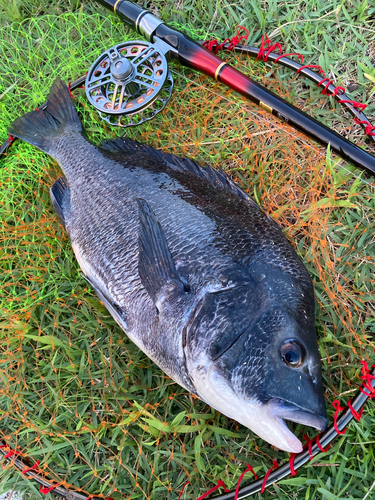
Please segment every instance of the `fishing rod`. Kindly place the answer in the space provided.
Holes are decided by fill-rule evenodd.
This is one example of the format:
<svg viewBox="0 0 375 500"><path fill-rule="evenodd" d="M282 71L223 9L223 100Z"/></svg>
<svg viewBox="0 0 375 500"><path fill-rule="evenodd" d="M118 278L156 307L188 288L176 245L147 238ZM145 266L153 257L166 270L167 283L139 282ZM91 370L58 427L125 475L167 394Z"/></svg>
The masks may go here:
<svg viewBox="0 0 375 500"><path fill-rule="evenodd" d="M182 33L169 27L148 11L126 0L97 0L102 4L117 13L124 22L137 29L150 43L139 41L125 42L109 49L98 58L84 77L78 78L79 86L85 86L88 100L97 110L102 118L110 124L122 127L136 126L152 118L163 109L171 96L173 88L172 74L168 69L168 60L173 58L226 84L282 120L325 146L331 145L332 150L356 165L375 174L375 158L368 153L297 108L248 78L215 55L220 50L232 50L259 58L261 49L230 42L220 44L215 40L211 42L194 41ZM375 142L375 133L363 110L366 105L357 103L349 98L342 87L335 87L329 78L322 78L323 69L316 65L303 65L281 54L281 44L267 45L263 49L263 61L276 62L305 76L319 85L325 83L323 94L334 96L339 103L346 107L360 126L364 128L370 139ZM11 136L0 147L0 155L5 153L14 140ZM273 48L280 48L279 53L273 52ZM76 88L73 81L70 85L72 90ZM318 73L309 68L319 68ZM240 36L237 41L247 37ZM39 109L45 109L45 103ZM203 47L208 47L214 54Z"/></svg>
<svg viewBox="0 0 375 500"><path fill-rule="evenodd" d="M331 149L341 157L357 166L375 174L375 157L365 151L326 126L252 80L210 51L181 32L170 27L154 15L140 6L127 0L96 0L101 4L112 11L123 21L137 31L156 46L163 50L168 57L178 60L181 64L203 73L228 86L291 126L326 147L330 145Z"/></svg>

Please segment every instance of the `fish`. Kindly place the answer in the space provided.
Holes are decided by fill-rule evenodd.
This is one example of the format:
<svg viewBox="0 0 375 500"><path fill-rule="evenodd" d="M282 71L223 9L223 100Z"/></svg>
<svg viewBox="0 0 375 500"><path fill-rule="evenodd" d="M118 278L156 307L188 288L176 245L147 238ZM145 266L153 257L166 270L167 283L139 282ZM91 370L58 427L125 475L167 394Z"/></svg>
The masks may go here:
<svg viewBox="0 0 375 500"><path fill-rule="evenodd" d="M277 223L258 206L224 171L164 152L125 137L107 140L96 146L87 139L66 85L58 78L52 85L45 110L33 110L16 119L8 128L8 132L46 152L59 163L64 175L56 180L50 190L52 204L70 239L72 248L84 276L114 319L132 341L173 380L221 413L238 422L275 447L293 453L302 452L302 443L289 428L286 421L303 424L323 431L327 425L326 410L315 322L314 288L309 273Z"/></svg>

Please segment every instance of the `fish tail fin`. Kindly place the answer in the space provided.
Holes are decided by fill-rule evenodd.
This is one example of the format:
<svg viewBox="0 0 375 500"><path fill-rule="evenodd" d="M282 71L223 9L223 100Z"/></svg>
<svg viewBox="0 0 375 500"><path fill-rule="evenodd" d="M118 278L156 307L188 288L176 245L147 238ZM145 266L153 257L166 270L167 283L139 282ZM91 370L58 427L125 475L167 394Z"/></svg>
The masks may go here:
<svg viewBox="0 0 375 500"><path fill-rule="evenodd" d="M48 153L50 152L52 143L56 138L64 133L66 129L81 131L82 127L80 121L66 85L62 80L56 79L51 88L47 102L47 106L45 110L41 110L37 109L18 118L8 127L8 133L29 143Z"/></svg>

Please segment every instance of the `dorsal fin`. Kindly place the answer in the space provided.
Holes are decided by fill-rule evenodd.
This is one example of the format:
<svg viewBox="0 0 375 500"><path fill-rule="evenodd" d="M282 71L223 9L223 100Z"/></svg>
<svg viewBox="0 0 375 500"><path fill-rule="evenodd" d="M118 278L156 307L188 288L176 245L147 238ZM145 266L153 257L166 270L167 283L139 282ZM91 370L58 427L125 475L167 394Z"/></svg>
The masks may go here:
<svg viewBox="0 0 375 500"><path fill-rule="evenodd" d="M124 153L128 155L133 155L141 153L149 155L155 159L159 159L163 161L171 168L180 172L189 172L208 181L216 187L225 189L245 200L252 205L260 209L258 205L232 181L228 175L222 169L216 170L209 165L202 166L195 160L187 158L181 158L172 154L157 150L150 146L138 142L132 139L119 137L115 139L104 141L99 147L106 152L116 155L120 153Z"/></svg>

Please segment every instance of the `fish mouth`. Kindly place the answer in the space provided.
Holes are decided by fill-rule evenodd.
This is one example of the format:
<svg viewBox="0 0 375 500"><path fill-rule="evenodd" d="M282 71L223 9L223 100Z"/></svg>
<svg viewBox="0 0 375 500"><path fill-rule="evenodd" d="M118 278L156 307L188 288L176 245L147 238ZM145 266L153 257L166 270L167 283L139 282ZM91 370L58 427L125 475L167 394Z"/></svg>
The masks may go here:
<svg viewBox="0 0 375 500"><path fill-rule="evenodd" d="M289 429L285 422L287 420L315 428L321 432L327 428L328 422L326 418L322 416L313 413L292 403L276 398L271 398L267 404L267 416L272 419L276 428L278 428L279 437L282 440L276 446L293 453L300 453L303 449L302 444L296 436Z"/></svg>
<svg viewBox="0 0 375 500"><path fill-rule="evenodd" d="M327 427L327 421L325 417L314 413L295 404L279 398L271 398L266 402L262 402L256 397L244 397L234 391L232 386L211 365L205 375L197 377L193 377L197 392L201 398L217 410L247 427L264 440L281 450L292 453L300 453L303 449L302 443L289 428L284 420L288 420L317 428L321 432Z"/></svg>
<svg viewBox="0 0 375 500"><path fill-rule="evenodd" d="M271 398L268 404L268 414L273 417L287 420L308 426L313 427L322 432L327 428L328 422L326 418L300 407L293 403L275 398Z"/></svg>

